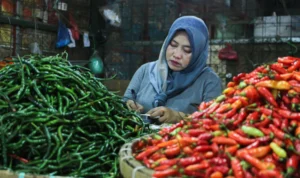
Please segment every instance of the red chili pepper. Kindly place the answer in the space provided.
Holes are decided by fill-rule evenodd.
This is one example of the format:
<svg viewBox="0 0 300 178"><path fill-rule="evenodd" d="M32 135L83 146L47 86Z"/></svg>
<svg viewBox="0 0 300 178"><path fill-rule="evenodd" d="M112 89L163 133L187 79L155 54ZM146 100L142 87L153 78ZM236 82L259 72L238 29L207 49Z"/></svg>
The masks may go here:
<svg viewBox="0 0 300 178"><path fill-rule="evenodd" d="M285 74L287 72L286 69L285 69L281 66L277 64L279 63L275 64L277 63L274 63L270 65L270 68L277 72L277 73L281 74Z"/></svg>
<svg viewBox="0 0 300 178"><path fill-rule="evenodd" d="M270 91L265 87L257 87L257 90L261 96L263 96L269 103L275 107L278 107L278 105L275 99Z"/></svg>
<svg viewBox="0 0 300 178"><path fill-rule="evenodd" d="M201 119L201 122L205 125L213 125L211 124L216 123L211 119L207 119L203 118L205 119Z"/></svg>
<svg viewBox="0 0 300 178"><path fill-rule="evenodd" d="M181 150L178 144L172 147L167 148L164 152L167 157L173 157L178 155L181 151Z"/></svg>
<svg viewBox="0 0 300 178"><path fill-rule="evenodd" d="M243 172L245 176L245 178L253 178L252 174L246 170L243 170Z"/></svg>
<svg viewBox="0 0 300 178"><path fill-rule="evenodd" d="M300 126L299 123L295 130L295 137L298 137L296 138L300 139Z"/></svg>
<svg viewBox="0 0 300 178"><path fill-rule="evenodd" d="M218 165L218 166L223 165L228 165L228 162L226 158L220 157L215 157L209 160L209 164Z"/></svg>
<svg viewBox="0 0 300 178"><path fill-rule="evenodd" d="M233 95L236 90L234 87L229 87L225 89L224 89L222 93L228 97L233 96Z"/></svg>
<svg viewBox="0 0 300 178"><path fill-rule="evenodd" d="M300 153L300 139L295 139L293 143L294 143L295 150Z"/></svg>
<svg viewBox="0 0 300 178"><path fill-rule="evenodd" d="M146 157L144 157L143 160L144 165L149 168L150 168L151 165L149 159Z"/></svg>
<svg viewBox="0 0 300 178"><path fill-rule="evenodd" d="M281 79L285 81L287 81L294 75L291 73L287 73L285 74L280 74Z"/></svg>
<svg viewBox="0 0 300 178"><path fill-rule="evenodd" d="M153 153L150 157L151 160L156 161L162 158L165 158L165 155L160 151L156 151L158 152Z"/></svg>
<svg viewBox="0 0 300 178"><path fill-rule="evenodd" d="M284 95L282 95L282 99L285 104L288 105L291 103L290 98L289 100L288 96Z"/></svg>
<svg viewBox="0 0 300 178"><path fill-rule="evenodd" d="M162 165L152 168L153 169L156 171L162 171L167 169L171 167L168 165Z"/></svg>
<svg viewBox="0 0 300 178"><path fill-rule="evenodd" d="M26 159L21 157L16 155L17 154L9 154L9 156L18 160L26 164L26 163L30 162Z"/></svg>
<svg viewBox="0 0 300 178"><path fill-rule="evenodd" d="M246 73L239 73L238 75L233 77L233 81L236 83L239 83L242 78L246 76Z"/></svg>
<svg viewBox="0 0 300 178"><path fill-rule="evenodd" d="M257 158L261 158L267 155L271 150L270 146L268 145L266 146L261 146L256 148L246 149L242 149L237 151L237 155L239 158L243 158L244 153L245 154L249 154L249 155Z"/></svg>
<svg viewBox="0 0 300 178"><path fill-rule="evenodd" d="M246 120L251 121L255 121L259 119L259 115L260 116L258 111L255 111L249 114L248 115L246 119Z"/></svg>
<svg viewBox="0 0 300 178"><path fill-rule="evenodd" d="M268 128L262 127L259 127L259 131L260 129L265 135L269 135L273 132Z"/></svg>
<svg viewBox="0 0 300 178"><path fill-rule="evenodd" d="M212 149L211 145L201 145L196 147L195 146L194 151L200 152L204 152L212 150Z"/></svg>
<svg viewBox="0 0 300 178"><path fill-rule="evenodd" d="M244 148L247 149L251 149L256 148L260 145L260 141L258 140L256 140L256 141L251 144L250 144L246 147Z"/></svg>
<svg viewBox="0 0 300 178"><path fill-rule="evenodd" d="M176 176L178 174L178 170L173 168L171 168L161 171L155 171L153 175L152 176L156 178L160 178L172 176Z"/></svg>
<svg viewBox="0 0 300 178"><path fill-rule="evenodd" d="M214 142L218 144L231 145L235 145L238 143L233 139L222 136L217 136L219 137L214 137L212 140L212 142Z"/></svg>
<svg viewBox="0 0 300 178"><path fill-rule="evenodd" d="M243 77L244 81L246 79L253 78L257 76L258 76L259 73L264 70L265 67L264 66L260 66L258 67L251 72L246 74L244 78Z"/></svg>
<svg viewBox="0 0 300 178"><path fill-rule="evenodd" d="M229 111L225 113L224 114L224 118L231 118L232 117L236 114L237 108L234 108Z"/></svg>
<svg viewBox="0 0 300 178"><path fill-rule="evenodd" d="M187 155L192 155L194 153L193 149L189 146L185 146L183 149L183 153L185 153Z"/></svg>
<svg viewBox="0 0 300 178"><path fill-rule="evenodd" d="M198 139L195 137L181 137L180 135L176 135L176 138L178 142L180 147L183 147L191 145L195 145L197 143Z"/></svg>
<svg viewBox="0 0 300 178"><path fill-rule="evenodd" d="M286 165L287 175L291 176L295 171L299 169L298 167L299 163L299 155L293 154L293 155L289 157L286 163Z"/></svg>
<svg viewBox="0 0 300 178"><path fill-rule="evenodd" d="M300 66L300 60L297 60L286 70L291 73L292 72L299 68Z"/></svg>
<svg viewBox="0 0 300 178"><path fill-rule="evenodd" d="M297 97L293 97L291 101L291 108L294 112L297 108L296 107L296 105L300 103L300 99L297 95Z"/></svg>
<svg viewBox="0 0 300 178"><path fill-rule="evenodd" d="M280 125L281 130L286 131L287 131L287 129L289 126L289 120L285 118L285 119L282 120L281 127Z"/></svg>
<svg viewBox="0 0 300 178"><path fill-rule="evenodd" d="M214 171L212 167L210 167L206 169L205 172L205 176L203 177L207 178L210 178L210 176Z"/></svg>
<svg viewBox="0 0 300 178"><path fill-rule="evenodd" d="M165 142L160 143L156 146L159 148L162 148L173 145L179 142L175 139L171 139L173 140L169 140Z"/></svg>
<svg viewBox="0 0 300 178"><path fill-rule="evenodd" d="M270 119L265 115L263 113L261 119L263 119L263 121L255 123L254 124L255 127L264 127L268 125L270 123L271 119Z"/></svg>
<svg viewBox="0 0 300 178"><path fill-rule="evenodd" d="M205 177L205 173L196 171L185 171L184 174L188 176L195 177Z"/></svg>
<svg viewBox="0 0 300 178"><path fill-rule="evenodd" d="M213 134L211 132L208 132L200 134L197 138L199 139L197 140L209 140L213 138Z"/></svg>
<svg viewBox="0 0 300 178"><path fill-rule="evenodd" d="M253 85L249 85L245 88L244 88L240 94L241 96L245 96L249 99L249 103L252 103L258 100L259 96L259 95L256 89Z"/></svg>
<svg viewBox="0 0 300 178"><path fill-rule="evenodd" d="M225 148L225 152L227 152L231 154L232 155L234 155L236 153L240 146L238 145L233 145Z"/></svg>
<svg viewBox="0 0 300 178"><path fill-rule="evenodd" d="M221 166L213 166L213 170L216 172L219 172L223 174L224 175L226 175L227 174L229 170L228 166L223 166L225 165Z"/></svg>
<svg viewBox="0 0 300 178"><path fill-rule="evenodd" d="M300 73L298 73L294 72L293 74L293 78L297 80L299 83L300 79Z"/></svg>
<svg viewBox="0 0 300 178"><path fill-rule="evenodd" d="M159 164L160 165L167 165L172 166L177 164L179 160L178 158L175 158L171 159L165 159L160 161Z"/></svg>
<svg viewBox="0 0 300 178"><path fill-rule="evenodd" d="M231 161L231 167L233 171L233 176L234 174L235 178L244 178L244 174L243 169L241 165L239 160L236 158L232 158Z"/></svg>
<svg viewBox="0 0 300 178"><path fill-rule="evenodd" d="M166 134L168 134L172 132L174 130L180 127L184 127L182 126L186 123L184 122L186 121L182 120L181 121L175 124L174 124L170 127L161 129L159 132L160 135L163 136ZM197 115L198 114L195 114L195 118Z"/></svg>
<svg viewBox="0 0 300 178"><path fill-rule="evenodd" d="M212 143L211 146L212 151L217 154L219 152L219 148L217 144L216 143Z"/></svg>
<svg viewBox="0 0 300 178"><path fill-rule="evenodd" d="M265 108L266 107L260 106L262 107L259 107L258 111L259 111L266 115L270 116L270 114L273 118L274 117L282 119L282 116L279 112L279 114L273 110Z"/></svg>
<svg viewBox="0 0 300 178"><path fill-rule="evenodd" d="M231 105L230 103L225 103L223 104L214 112L219 113L223 113L230 110L231 108L232 110Z"/></svg>
<svg viewBox="0 0 300 178"><path fill-rule="evenodd" d="M250 139L246 137L244 137L233 131L231 131L228 133L228 137L234 140L240 144L244 145L248 145L251 144L257 140L253 139Z"/></svg>
<svg viewBox="0 0 300 178"><path fill-rule="evenodd" d="M276 127L280 128L281 126L281 119L277 118L273 118L272 121L272 122Z"/></svg>
<svg viewBox="0 0 300 178"><path fill-rule="evenodd" d="M259 178L283 178L283 175L279 172L281 171L273 170L260 170L258 174Z"/></svg>
<svg viewBox="0 0 300 178"><path fill-rule="evenodd" d="M186 166L201 162L203 159L203 157L201 156L190 156L192 157L180 158L179 163L181 166L186 167Z"/></svg>
<svg viewBox="0 0 300 178"><path fill-rule="evenodd" d="M273 133L274 133L275 137L279 138L280 140L284 140L286 138L290 138L290 136L289 135L284 133L282 130L278 129L275 125L271 124L270 123L269 127Z"/></svg>
<svg viewBox="0 0 300 178"><path fill-rule="evenodd" d="M280 57L276 60L280 63L286 64L290 64L294 63L295 59L296 60L298 59L293 57L287 56L285 57Z"/></svg>
<svg viewBox="0 0 300 178"><path fill-rule="evenodd" d="M203 129L198 129L200 128L196 129L191 129L187 130L187 132L186 133L191 136L196 137L205 132L205 130Z"/></svg>
<svg viewBox="0 0 300 178"><path fill-rule="evenodd" d="M208 107L206 103L207 102L201 102L201 103L198 108L199 111L201 111L207 108Z"/></svg>
<svg viewBox="0 0 300 178"><path fill-rule="evenodd" d="M271 139L269 135L268 136L264 136L262 137L256 138L256 140L263 144L268 143Z"/></svg>
<svg viewBox="0 0 300 178"><path fill-rule="evenodd" d="M208 128L209 130L216 131L221 130L220 125L221 124L212 124L214 125L210 125Z"/></svg>
<svg viewBox="0 0 300 178"><path fill-rule="evenodd" d="M272 141L277 144L277 145L281 147L285 147L285 142L284 144L283 140L281 140L278 138L273 138L273 140Z"/></svg>
<svg viewBox="0 0 300 178"><path fill-rule="evenodd" d="M215 156L214 153L215 152L209 151L204 154L204 158L209 159L213 158Z"/></svg>
<svg viewBox="0 0 300 178"><path fill-rule="evenodd" d="M198 145L208 145L209 144L208 141L204 140L202 140L198 139L197 144Z"/></svg>
<svg viewBox="0 0 300 178"><path fill-rule="evenodd" d="M155 152L159 150L160 148L157 146L151 146L153 147L149 147L144 151L138 154L135 158L138 160L142 161L144 158L145 157L146 157Z"/></svg>
<svg viewBox="0 0 300 178"><path fill-rule="evenodd" d="M244 108L242 108L239 113L237 120L232 123L234 124L232 125L237 126L241 123L242 123L245 118L246 118L247 114L246 109Z"/></svg>
<svg viewBox="0 0 300 178"><path fill-rule="evenodd" d="M227 87L235 87L237 85L236 82L231 81L227 83Z"/></svg>
<svg viewBox="0 0 300 178"><path fill-rule="evenodd" d="M199 171L199 170L208 168L210 166L208 162L205 160L204 160L199 163L190 165L186 167L185 167L184 171L186 172L187 171Z"/></svg>
<svg viewBox="0 0 300 178"><path fill-rule="evenodd" d="M240 156L253 166L260 170L266 170L267 168L266 164L261 161L258 159L254 157L249 154L245 153L247 154L243 154Z"/></svg>

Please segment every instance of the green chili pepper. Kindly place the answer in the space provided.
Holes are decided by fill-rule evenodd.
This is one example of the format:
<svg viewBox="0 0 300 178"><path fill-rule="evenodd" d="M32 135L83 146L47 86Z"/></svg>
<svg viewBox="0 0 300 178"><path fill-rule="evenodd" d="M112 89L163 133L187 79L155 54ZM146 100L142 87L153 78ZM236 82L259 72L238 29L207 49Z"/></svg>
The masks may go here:
<svg viewBox="0 0 300 178"><path fill-rule="evenodd" d="M286 158L287 156L287 155L286 151L275 143L273 142L271 142L270 145L271 149L275 152L275 154L281 158Z"/></svg>
<svg viewBox="0 0 300 178"><path fill-rule="evenodd" d="M264 133L258 129L253 127L243 125L241 128L243 132L251 136L258 137L263 137L264 135Z"/></svg>

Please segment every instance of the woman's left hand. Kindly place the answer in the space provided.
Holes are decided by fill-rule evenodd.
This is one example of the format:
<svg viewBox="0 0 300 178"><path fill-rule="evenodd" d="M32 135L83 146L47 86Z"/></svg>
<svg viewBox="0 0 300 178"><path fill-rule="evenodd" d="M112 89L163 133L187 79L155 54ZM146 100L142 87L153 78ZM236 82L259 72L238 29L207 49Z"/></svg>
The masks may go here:
<svg viewBox="0 0 300 178"><path fill-rule="evenodd" d="M158 118L159 122L162 123L175 123L179 122L182 118L179 112L177 111L172 110L166 107L161 107L163 106L154 108L147 112L148 115L149 113L152 118Z"/></svg>

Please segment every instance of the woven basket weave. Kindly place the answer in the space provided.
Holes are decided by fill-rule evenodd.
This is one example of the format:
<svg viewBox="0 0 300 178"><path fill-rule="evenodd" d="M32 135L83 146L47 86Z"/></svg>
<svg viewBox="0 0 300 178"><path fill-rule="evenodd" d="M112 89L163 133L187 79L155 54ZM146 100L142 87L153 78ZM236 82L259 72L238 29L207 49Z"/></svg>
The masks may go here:
<svg viewBox="0 0 300 178"><path fill-rule="evenodd" d="M119 164L121 173L124 178L151 178L154 171L146 167L140 162L135 159L132 155L132 147L134 144L136 142L141 139L136 139L132 141L132 142L124 144L121 148L119 152Z"/></svg>

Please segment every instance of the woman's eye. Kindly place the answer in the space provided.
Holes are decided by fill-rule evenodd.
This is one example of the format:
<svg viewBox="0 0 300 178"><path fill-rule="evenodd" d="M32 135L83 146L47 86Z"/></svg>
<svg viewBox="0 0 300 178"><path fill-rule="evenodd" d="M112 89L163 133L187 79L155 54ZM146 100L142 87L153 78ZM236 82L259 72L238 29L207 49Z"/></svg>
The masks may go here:
<svg viewBox="0 0 300 178"><path fill-rule="evenodd" d="M184 49L184 52L189 53L193 52L189 49Z"/></svg>
<svg viewBox="0 0 300 178"><path fill-rule="evenodd" d="M176 43L172 43L171 41L170 45L173 47L176 47L178 45Z"/></svg>

